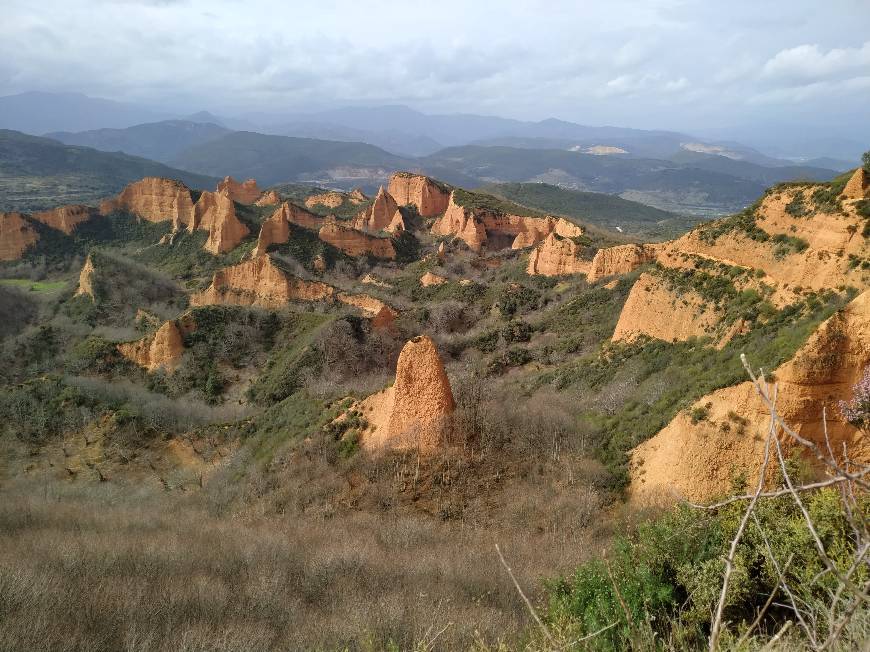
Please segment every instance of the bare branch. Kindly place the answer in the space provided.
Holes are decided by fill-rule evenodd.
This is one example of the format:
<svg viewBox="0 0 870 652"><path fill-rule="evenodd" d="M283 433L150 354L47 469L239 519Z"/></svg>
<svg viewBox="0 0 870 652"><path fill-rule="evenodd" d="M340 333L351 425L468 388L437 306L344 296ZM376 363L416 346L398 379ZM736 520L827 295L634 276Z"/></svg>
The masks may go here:
<svg viewBox="0 0 870 652"><path fill-rule="evenodd" d="M526 605L530 613L550 644L556 647L556 642L545 625L538 615L532 604L523 591L516 578L511 568L507 563L502 553L498 544L495 544L495 548L502 564L507 571L516 589Z"/></svg>

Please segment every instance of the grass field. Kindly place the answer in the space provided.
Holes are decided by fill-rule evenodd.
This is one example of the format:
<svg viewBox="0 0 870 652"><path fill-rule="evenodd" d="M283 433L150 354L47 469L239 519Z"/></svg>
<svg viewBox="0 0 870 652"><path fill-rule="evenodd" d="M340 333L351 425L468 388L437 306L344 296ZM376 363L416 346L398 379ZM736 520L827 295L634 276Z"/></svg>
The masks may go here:
<svg viewBox="0 0 870 652"><path fill-rule="evenodd" d="M0 285L11 287L30 292L47 293L60 291L66 287L67 282L62 280L54 281L33 281L29 279L0 279Z"/></svg>

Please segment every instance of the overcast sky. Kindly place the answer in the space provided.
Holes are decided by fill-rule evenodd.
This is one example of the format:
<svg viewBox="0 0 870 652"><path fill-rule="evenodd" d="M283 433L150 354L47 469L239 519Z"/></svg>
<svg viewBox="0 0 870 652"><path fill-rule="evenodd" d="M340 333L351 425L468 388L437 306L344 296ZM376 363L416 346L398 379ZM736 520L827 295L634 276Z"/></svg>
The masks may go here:
<svg viewBox="0 0 870 652"><path fill-rule="evenodd" d="M553 116L585 123L682 129L711 129L777 123L837 124L845 133L858 128L866 136L870 119L870 0L739 0L475 1L255 0L237 2L214 0L4 0L0 30L0 96L29 90L74 91L176 111L210 110L220 113L316 109L351 104L402 103L427 112L476 112L537 120Z"/></svg>

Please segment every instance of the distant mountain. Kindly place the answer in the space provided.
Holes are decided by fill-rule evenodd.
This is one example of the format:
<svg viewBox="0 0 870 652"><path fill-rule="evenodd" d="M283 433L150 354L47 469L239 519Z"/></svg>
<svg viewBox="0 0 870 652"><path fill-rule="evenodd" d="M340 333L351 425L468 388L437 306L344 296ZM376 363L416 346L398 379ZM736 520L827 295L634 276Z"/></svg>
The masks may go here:
<svg viewBox="0 0 870 652"><path fill-rule="evenodd" d="M806 165L785 165L778 167L772 167L755 164L747 161L735 160L724 156L707 154L683 150L670 157L672 161L684 167L688 167L723 173L740 178L758 182L766 186L773 185L784 181L797 180L828 181L837 175L838 170Z"/></svg>
<svg viewBox="0 0 870 652"><path fill-rule="evenodd" d="M859 165L858 159L852 161L827 157L820 157L807 160L802 162L802 165L808 166L825 168L834 170L838 172L844 172L853 169Z"/></svg>
<svg viewBox="0 0 870 652"><path fill-rule="evenodd" d="M102 129L75 133L65 132L52 132L44 135L66 144L90 147L103 151L120 152L164 162L168 162L185 149L214 140L231 132L218 124L183 120L169 120L153 123L148 123L122 129Z"/></svg>
<svg viewBox="0 0 870 652"><path fill-rule="evenodd" d="M108 153L89 148L65 145L55 140L27 135L17 131L0 130L0 210L38 210L70 203L93 203L101 198L117 193L128 183L146 176L157 176L178 179L194 188L213 188L218 180L213 177L182 171L150 160L118 153Z"/></svg>
<svg viewBox="0 0 870 652"><path fill-rule="evenodd" d="M735 211L754 201L765 190L763 184L721 173L694 168L686 168L665 160L590 155L562 150L533 150L499 147L466 146L446 149L420 161L424 168L433 165L451 168L469 176L474 176L482 183L539 181L570 189L617 194L624 198L643 202L663 209L714 214Z"/></svg>
<svg viewBox="0 0 870 652"><path fill-rule="evenodd" d="M263 128L267 133L287 136L349 142L363 142L377 146L391 153L403 156L421 156L430 154L443 148L443 145L428 137L396 131L371 131L324 122L309 122L299 121Z"/></svg>
<svg viewBox="0 0 870 652"><path fill-rule="evenodd" d="M636 202L626 200L614 195L571 190L544 183L508 183L487 185L479 190L520 205L554 214L575 218L585 223L615 231L644 240L673 238L685 232L695 225L697 219L662 210Z"/></svg>
<svg viewBox="0 0 870 652"><path fill-rule="evenodd" d="M342 187L361 186L369 188L385 181L394 170L415 167L415 160L397 156L369 144L354 142L343 142L269 135L250 132L232 132L214 140L187 148L171 161L176 167L216 176L232 175L237 178L255 178L262 186L292 181L301 181Z"/></svg>
<svg viewBox="0 0 870 652"><path fill-rule="evenodd" d="M29 92L16 95L0 97L0 128L15 130L36 135L60 131L75 132L106 128L123 128L138 124L163 120L174 116L145 108L137 105L90 97L77 93L57 93Z"/></svg>

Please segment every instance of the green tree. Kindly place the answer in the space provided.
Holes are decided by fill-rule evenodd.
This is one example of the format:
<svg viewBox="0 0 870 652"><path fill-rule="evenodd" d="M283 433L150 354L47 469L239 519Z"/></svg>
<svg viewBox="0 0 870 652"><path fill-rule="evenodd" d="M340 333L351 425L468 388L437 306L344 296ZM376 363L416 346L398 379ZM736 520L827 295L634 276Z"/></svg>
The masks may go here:
<svg viewBox="0 0 870 652"><path fill-rule="evenodd" d="M863 167L866 172L870 174L870 151L866 151L862 156Z"/></svg>

